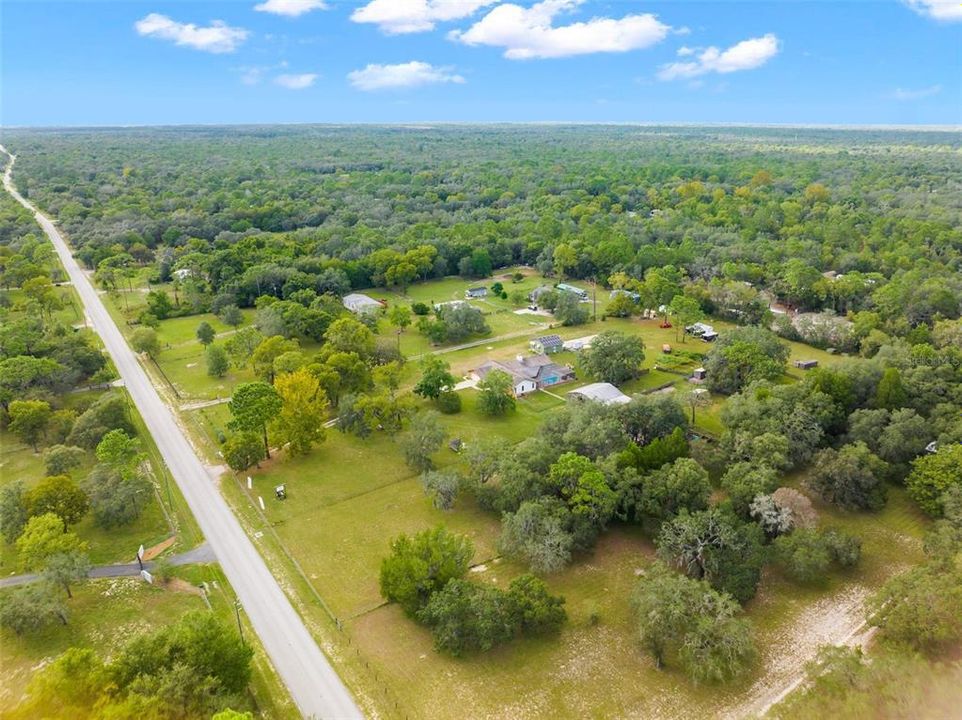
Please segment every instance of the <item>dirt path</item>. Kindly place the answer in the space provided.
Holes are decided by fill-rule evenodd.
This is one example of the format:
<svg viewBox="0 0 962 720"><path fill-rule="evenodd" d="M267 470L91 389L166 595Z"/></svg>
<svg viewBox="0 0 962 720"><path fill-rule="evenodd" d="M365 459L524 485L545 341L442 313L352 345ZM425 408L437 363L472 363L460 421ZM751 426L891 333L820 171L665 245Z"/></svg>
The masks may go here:
<svg viewBox="0 0 962 720"><path fill-rule="evenodd" d="M870 591L863 585L855 585L822 599L807 609L780 633L765 643L776 651L765 659L765 673L748 691L748 695L739 706L720 713L719 717L729 720L762 716L804 682L806 678L805 665L816 658L819 647L827 645L865 646L876 630L867 626L864 619L864 602Z"/></svg>
<svg viewBox="0 0 962 720"><path fill-rule="evenodd" d="M522 337L532 334L533 331L540 330L544 330L548 328L548 324L540 324L529 329L515 331L498 336L481 339L453 346L441 348L433 351L412 356L408 359L412 361L419 360L428 355L439 355L491 344L496 343L500 341Z"/></svg>

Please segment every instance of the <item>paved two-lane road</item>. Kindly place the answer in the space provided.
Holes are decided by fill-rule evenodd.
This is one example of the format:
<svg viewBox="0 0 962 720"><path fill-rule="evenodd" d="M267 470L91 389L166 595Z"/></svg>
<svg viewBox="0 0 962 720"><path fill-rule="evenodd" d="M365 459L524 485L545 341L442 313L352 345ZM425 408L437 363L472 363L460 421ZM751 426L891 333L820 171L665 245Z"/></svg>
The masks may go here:
<svg viewBox="0 0 962 720"><path fill-rule="evenodd" d="M275 667L304 716L318 718L363 718L362 713L318 646L212 481L166 404L161 399L85 274L81 269L54 224L16 191L10 178L15 157L0 145L0 151L11 156L3 179L5 188L21 204L35 214L36 219L52 242L69 277L81 298L94 328L100 336L171 472Z"/></svg>

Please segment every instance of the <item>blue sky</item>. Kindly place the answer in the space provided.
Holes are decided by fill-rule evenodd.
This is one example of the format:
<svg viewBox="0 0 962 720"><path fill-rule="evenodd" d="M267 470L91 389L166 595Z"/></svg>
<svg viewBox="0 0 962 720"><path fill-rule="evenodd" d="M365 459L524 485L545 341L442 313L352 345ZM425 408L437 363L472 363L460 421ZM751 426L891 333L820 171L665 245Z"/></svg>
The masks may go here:
<svg viewBox="0 0 962 720"><path fill-rule="evenodd" d="M553 121L811 123L838 124L962 124L962 4L957 0L686 2L596 2L572 0L380 0L357 2L311 0L47 2L40 0L5 0L0 8L2 62L0 122L4 125L75 125L284 122Z"/></svg>

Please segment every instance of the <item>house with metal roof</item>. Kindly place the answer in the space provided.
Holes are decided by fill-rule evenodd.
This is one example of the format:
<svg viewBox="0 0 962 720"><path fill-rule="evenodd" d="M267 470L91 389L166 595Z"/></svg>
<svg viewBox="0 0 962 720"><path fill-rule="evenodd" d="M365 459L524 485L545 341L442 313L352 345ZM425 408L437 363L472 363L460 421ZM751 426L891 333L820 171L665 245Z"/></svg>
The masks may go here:
<svg viewBox="0 0 962 720"><path fill-rule="evenodd" d="M587 291L566 283L559 283L556 287L557 290L570 293L576 295L580 300L585 301L589 300L589 295Z"/></svg>
<svg viewBox="0 0 962 720"><path fill-rule="evenodd" d="M685 333L701 339L707 342L712 342L718 337L718 333L714 330L712 326L701 322L697 322L685 327Z"/></svg>
<svg viewBox="0 0 962 720"><path fill-rule="evenodd" d="M361 293L352 293L343 297L342 302L343 306L351 312L355 314L360 314L377 311L383 307L381 302Z"/></svg>
<svg viewBox="0 0 962 720"><path fill-rule="evenodd" d="M487 288L483 287L474 287L468 288L465 292L465 297L468 299L475 299L484 298L487 296L488 292Z"/></svg>
<svg viewBox="0 0 962 720"><path fill-rule="evenodd" d="M633 302L638 303L641 299L640 293L619 288L616 288L611 291L609 295L609 299L615 299L615 298L623 295L628 297Z"/></svg>
<svg viewBox="0 0 962 720"><path fill-rule="evenodd" d="M494 360L486 362L470 372L471 378L480 382L490 373L497 370L507 373L512 379L512 390L514 395L519 397L539 389L543 389L575 379L575 371L569 367L555 363L545 354L530 356L519 355L514 360Z"/></svg>
<svg viewBox="0 0 962 720"><path fill-rule="evenodd" d="M528 295L529 300L533 303L537 305L540 298L544 295L553 291L555 289L550 286L542 285L532 290Z"/></svg>
<svg viewBox="0 0 962 720"><path fill-rule="evenodd" d="M564 341L563 346L564 349L570 351L578 351L590 348L593 340L597 335L591 335Z"/></svg>
<svg viewBox="0 0 962 720"><path fill-rule="evenodd" d="M568 397L580 401L590 401L597 402L607 405L625 404L630 402L631 398L623 393L615 386L609 383L601 382L595 382L568 392Z"/></svg>
<svg viewBox="0 0 962 720"><path fill-rule="evenodd" d="M559 352L564 349L564 344L560 336L556 334L552 334L533 339L528 343L532 353L549 355Z"/></svg>

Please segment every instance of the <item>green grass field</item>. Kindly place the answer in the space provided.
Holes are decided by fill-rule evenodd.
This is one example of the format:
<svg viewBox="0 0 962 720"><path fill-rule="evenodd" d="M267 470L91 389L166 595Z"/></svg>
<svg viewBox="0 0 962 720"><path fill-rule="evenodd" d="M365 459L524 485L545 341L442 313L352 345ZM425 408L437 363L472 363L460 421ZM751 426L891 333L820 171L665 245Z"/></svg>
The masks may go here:
<svg viewBox="0 0 962 720"><path fill-rule="evenodd" d="M202 599L194 595L169 591L147 585L138 578L117 578L85 582L74 589L74 598L68 601L69 625L52 624L39 632L20 637L6 630L0 630L3 660L0 667L0 708L9 708L16 704L36 668L50 661L71 646L89 647L107 655L116 651L133 635L167 624L185 612L205 609Z"/></svg>
<svg viewBox="0 0 962 720"><path fill-rule="evenodd" d="M140 517L132 525L105 530L95 525L92 515L88 514L77 524L69 528L88 544L90 557L95 564L132 561L140 544L150 547L168 537L172 531L157 497L151 497ZM0 459L0 486L19 481L29 490L46 476L42 455L22 444L8 433L0 431ZM5 575L20 572L20 567L15 545L0 542L0 572ZM74 478L81 479L93 466L94 460L91 452L85 464L73 472ZM155 483L160 481L159 473L154 472Z"/></svg>
<svg viewBox="0 0 962 720"><path fill-rule="evenodd" d="M570 621L558 638L518 641L484 655L455 660L434 652L428 632L382 601L378 589L378 569L392 537L441 523L472 538L476 548L473 578L503 586L524 569L498 557L499 518L478 508L471 498L462 496L452 512L435 510L405 463L397 440L378 434L364 441L329 428L326 441L306 457L292 459L280 455L235 479L228 475L223 480L225 490L274 565L289 567L302 614L317 619L313 626L355 685L386 716L437 718L485 717L610 716L685 718L735 712L756 697L758 683L792 665L796 653L820 638L822 615L875 587L893 572L920 557L920 539L925 523L900 490L894 490L884 511L868 515L844 513L818 504L824 525L842 527L863 537L864 562L852 573L835 573L822 588L801 587L767 569L758 597L746 606L757 632L761 658L752 676L725 687L694 686L672 668L659 672L638 646L629 598L639 574L654 556L651 542L634 527L616 526L603 536L595 550L547 580L551 591L565 594ZM616 329L640 336L646 344L645 374L621 387L627 393L645 393L668 384L677 392L689 387L685 373L700 363L697 357L678 359L677 352L706 353L711 346L692 338L684 342L674 329L660 328L657 320L607 318L581 326L552 328L566 340ZM463 376L484 361L527 353L529 338L546 332L529 324L534 318L492 306L502 301L491 299L489 321L496 331L473 347L459 350L432 349L413 327L401 335L401 350L409 355L436 350L451 364L454 375ZM474 390L464 390L462 413L441 418L449 436L469 441L493 434L515 443L530 435L545 416L565 403L547 392L520 399L516 411L502 418L485 418L476 411ZM185 329L171 328L171 337L183 337L183 357L174 346L160 361L176 377L195 397L216 397L223 389L187 364L196 360L187 351L196 344ZM230 417L225 404L185 413L186 420L215 462L218 435ZM450 278L412 287L403 302L460 299L466 287L481 284ZM696 412L695 426L715 435L724 431L719 418L725 398L718 396ZM838 362L840 357L790 342L791 359L817 359L822 365ZM463 461L445 446L434 458L440 467L455 466ZM327 630L320 608L326 606L340 622L341 632ZM417 362L408 362L403 375L406 388L418 378ZM556 388L558 395L591 379L580 372L578 382ZM395 302L403 299L395 293L374 290L368 293ZM272 488L285 483L288 500L275 500ZM577 354L565 352L556 359L577 367ZM789 383L805 374L791 367L784 378ZM664 343L675 348L675 361L661 353ZM382 336L392 338L393 331L382 318ZM496 335L519 331L524 335L498 340ZM535 287L541 280L529 276L521 285ZM655 368L660 365L677 369L681 375ZM247 474L253 478L253 491L246 490ZM713 322L722 331L729 323Z"/></svg>

